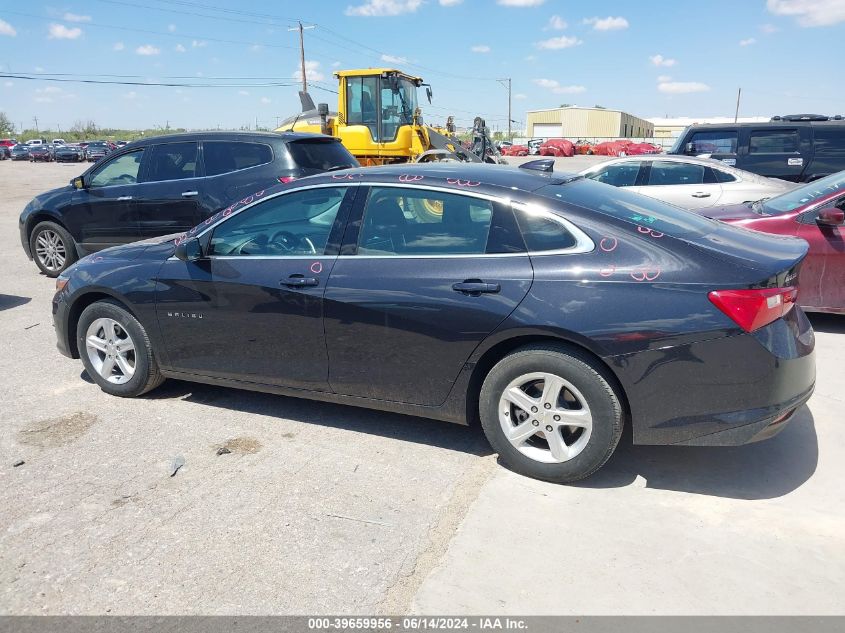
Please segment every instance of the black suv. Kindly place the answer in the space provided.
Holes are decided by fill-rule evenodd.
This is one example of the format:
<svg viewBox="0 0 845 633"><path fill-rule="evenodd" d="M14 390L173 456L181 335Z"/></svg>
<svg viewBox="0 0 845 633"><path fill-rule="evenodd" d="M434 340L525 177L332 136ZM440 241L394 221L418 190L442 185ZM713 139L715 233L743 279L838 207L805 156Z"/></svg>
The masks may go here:
<svg viewBox="0 0 845 633"><path fill-rule="evenodd" d="M765 176L796 182L809 182L845 169L845 121L841 116L833 117L818 115L799 114L773 117L769 122L728 124L704 124L690 126L680 135L669 154L708 156L739 168Z"/></svg>
<svg viewBox="0 0 845 633"><path fill-rule="evenodd" d="M334 138L320 135L291 133L208 132L162 136L135 141L111 153L66 186L37 196L23 210L19 222L21 241L26 253L46 275L54 277L83 255L119 244L185 231L201 222L232 202L261 188L328 170L357 166L357 160Z"/></svg>

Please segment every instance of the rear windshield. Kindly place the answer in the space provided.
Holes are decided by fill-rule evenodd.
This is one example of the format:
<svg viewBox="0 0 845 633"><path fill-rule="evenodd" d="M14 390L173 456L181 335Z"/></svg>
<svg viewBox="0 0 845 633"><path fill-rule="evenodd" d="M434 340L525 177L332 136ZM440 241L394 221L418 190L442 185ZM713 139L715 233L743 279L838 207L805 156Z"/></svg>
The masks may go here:
<svg viewBox="0 0 845 633"><path fill-rule="evenodd" d="M599 183L586 179L580 179L564 184L552 184L541 188L535 192L545 197L558 200L635 224L650 228L658 232L680 238L698 237L711 233L719 227L716 221L655 199L636 194L625 189Z"/></svg>
<svg viewBox="0 0 845 633"><path fill-rule="evenodd" d="M816 199L826 195L834 193L839 190L845 190L845 170L814 181L789 191L779 196L769 199L762 203L762 213L769 215L775 215L789 212L811 203Z"/></svg>
<svg viewBox="0 0 845 633"><path fill-rule="evenodd" d="M334 141L327 142L319 140L317 141L299 141L288 143L289 151L296 165L301 168L324 171L334 169L359 166L357 161L340 142Z"/></svg>

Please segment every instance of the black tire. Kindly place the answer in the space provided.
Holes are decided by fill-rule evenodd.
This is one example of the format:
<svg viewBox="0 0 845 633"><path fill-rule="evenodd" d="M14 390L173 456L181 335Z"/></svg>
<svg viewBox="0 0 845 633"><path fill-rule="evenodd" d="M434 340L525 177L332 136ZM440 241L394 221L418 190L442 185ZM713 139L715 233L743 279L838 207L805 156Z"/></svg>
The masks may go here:
<svg viewBox="0 0 845 633"><path fill-rule="evenodd" d="M80 316L77 327L77 347L84 366L90 378L106 393L120 397L136 397L156 388L164 381L155 358L149 338L144 328L139 321L118 302L111 300L102 300L89 305ZM115 320L133 342L135 350L130 360L134 360L134 373L128 381L118 384L105 379L94 366L89 355L86 338L89 326L97 320L102 318Z"/></svg>
<svg viewBox="0 0 845 633"><path fill-rule="evenodd" d="M479 398L479 410L481 425L488 440L504 465L515 472L530 477L556 483L570 483L587 477L603 466L615 450L623 431L623 414L620 399L602 369L587 355L577 350L552 344L525 346L506 356L491 369L484 381ZM500 421L500 399L507 386L522 376L539 372L545 372L559 377L571 384L585 400L592 418L592 430L578 454L566 461L547 463L527 456L508 439ZM542 446L543 435L536 435L529 440Z"/></svg>
<svg viewBox="0 0 845 633"><path fill-rule="evenodd" d="M30 235L30 249L34 260L39 269L48 277L56 277L78 259L75 242L72 236L60 225L53 222L45 221L37 224L33 229ZM44 233L46 238L50 233L56 236L64 250L64 262L60 265L52 263L56 261L46 257L40 257L37 251L38 237Z"/></svg>

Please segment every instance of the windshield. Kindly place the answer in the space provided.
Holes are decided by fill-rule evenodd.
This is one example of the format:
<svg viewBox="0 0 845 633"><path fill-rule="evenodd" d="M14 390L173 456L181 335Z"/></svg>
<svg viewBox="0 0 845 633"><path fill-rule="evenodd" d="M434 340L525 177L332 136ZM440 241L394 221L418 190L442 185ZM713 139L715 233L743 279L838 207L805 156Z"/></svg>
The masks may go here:
<svg viewBox="0 0 845 633"><path fill-rule="evenodd" d="M686 127L677 138L671 148L668 154L679 154L683 153L681 150L681 146L684 139L686 138L689 127Z"/></svg>
<svg viewBox="0 0 845 633"><path fill-rule="evenodd" d="M790 212L800 207L806 206L819 198L845 189L845 170L812 182L787 192L777 197L771 198L756 206L755 210L767 215L774 215Z"/></svg>

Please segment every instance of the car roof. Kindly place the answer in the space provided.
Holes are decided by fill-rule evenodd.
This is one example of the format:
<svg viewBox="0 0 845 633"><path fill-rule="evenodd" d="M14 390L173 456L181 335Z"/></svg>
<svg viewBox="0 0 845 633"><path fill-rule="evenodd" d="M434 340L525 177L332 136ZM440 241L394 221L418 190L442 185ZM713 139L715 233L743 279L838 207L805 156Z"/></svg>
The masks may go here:
<svg viewBox="0 0 845 633"><path fill-rule="evenodd" d="M324 135L311 133L277 132L218 131L198 131L141 138L126 144L135 146L167 142L178 142L208 140L237 141L254 140L258 139L291 141L312 138L328 138Z"/></svg>
<svg viewBox="0 0 845 633"><path fill-rule="evenodd" d="M799 120L788 120L784 119L782 120L755 122L721 123L715 124L709 124L703 123L690 125L689 129L724 130L729 130L741 128L767 128L783 126L787 127L802 126L841 126L845 125L845 120L829 120L821 121Z"/></svg>

